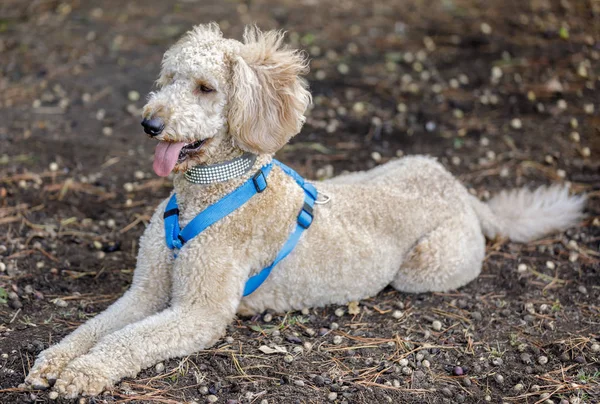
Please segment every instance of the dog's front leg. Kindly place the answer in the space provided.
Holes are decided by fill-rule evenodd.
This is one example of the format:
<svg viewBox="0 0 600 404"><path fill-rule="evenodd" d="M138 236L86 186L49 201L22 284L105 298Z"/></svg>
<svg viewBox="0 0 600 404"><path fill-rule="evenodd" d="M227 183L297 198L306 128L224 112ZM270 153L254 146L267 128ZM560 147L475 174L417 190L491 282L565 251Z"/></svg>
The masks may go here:
<svg viewBox="0 0 600 404"><path fill-rule="evenodd" d="M56 345L52 346L41 353L30 370L25 381L35 388L46 388L59 377L61 371L73 359L86 353L100 338L129 324L138 321L163 309L166 305L170 296L172 254L165 244L162 229L162 209L159 209L152 219L141 240L137 264L131 288L125 294L102 313L86 322Z"/></svg>
<svg viewBox="0 0 600 404"><path fill-rule="evenodd" d="M69 397L98 394L124 377L133 377L142 369L169 358L187 355L212 345L224 334L227 325L234 317L248 272L235 265L229 256L219 255L213 256L219 249L203 248L204 254L197 251L190 252L186 246L175 263L173 277L173 299L170 307L161 312L137 322L104 337L86 354L72 361L61 374L55 385L55 389L61 394Z"/></svg>

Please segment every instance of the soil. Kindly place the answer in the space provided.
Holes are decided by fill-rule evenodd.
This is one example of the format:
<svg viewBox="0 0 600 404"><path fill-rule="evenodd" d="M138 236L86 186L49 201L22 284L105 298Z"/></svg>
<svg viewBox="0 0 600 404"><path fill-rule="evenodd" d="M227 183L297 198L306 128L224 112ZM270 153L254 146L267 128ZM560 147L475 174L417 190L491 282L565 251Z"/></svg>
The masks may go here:
<svg viewBox="0 0 600 404"><path fill-rule="evenodd" d="M86 399L89 403L204 402L215 397L222 403L505 403L600 403L600 102L600 2L593 0L517 0L275 1L104 1L2 0L0 12L0 403L50 402L49 392L27 390L20 386L37 353L107 307L127 289L134 269L138 239L155 206L169 193L171 182L157 178L151 171L152 147L139 124L144 95L152 89L164 50L194 24L218 20L226 36L240 38L244 23L255 22L264 29L286 29L291 43L309 53L312 71L308 76L315 104L301 133L277 156L310 179L369 168L404 154L429 154L435 156L483 200L503 188L569 181L573 191L588 193L587 216L577 228L528 244L489 240L481 277L453 293L404 294L390 288L357 304L236 319L218 345L189 357L165 361L163 369L150 368L99 397ZM291 356L264 353L257 348L263 345L284 347Z"/></svg>

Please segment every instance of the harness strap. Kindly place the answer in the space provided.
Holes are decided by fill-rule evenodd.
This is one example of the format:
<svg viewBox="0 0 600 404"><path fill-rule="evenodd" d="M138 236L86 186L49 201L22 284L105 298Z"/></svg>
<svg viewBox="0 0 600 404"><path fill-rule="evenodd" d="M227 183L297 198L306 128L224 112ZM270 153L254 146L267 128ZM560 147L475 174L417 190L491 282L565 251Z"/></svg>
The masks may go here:
<svg viewBox="0 0 600 404"><path fill-rule="evenodd" d="M172 195L167 204L164 215L164 223L166 242L169 249L181 249L185 243L193 238L210 226L239 208L256 194L264 191L268 185L266 179L272 168L272 163L262 168L251 178L238 188L201 212L181 230L179 224L179 211L175 194ZM293 178L297 184L303 188L305 196L303 206L298 214L296 227L276 257L273 263L248 279L244 289L243 296L251 294L266 280L274 266L286 257L296 246L303 231L311 226L313 219L313 209L318 193L314 185L308 183L292 169L277 160L273 160L285 173Z"/></svg>
<svg viewBox="0 0 600 404"><path fill-rule="evenodd" d="M185 243L199 234L207 228L236 210L243 205L253 196L264 191L267 186L266 178L272 168L272 163L259 170L255 175L238 188L213 205L208 206L205 210L200 213L180 231L177 203L175 194L174 193L168 202L164 216L164 221L167 246L171 249L181 249Z"/></svg>
<svg viewBox="0 0 600 404"><path fill-rule="evenodd" d="M254 292L267 278L270 274L272 269L292 251L298 243L303 231L310 227L314 218L313 211L314 204L317 197L317 190L312 184L306 183L304 179L293 170L276 160L274 160L275 164L281 167L284 172L292 177L303 189L305 194L303 206L297 217L297 224L295 229L286 242L276 257L272 264L262 270L257 274L249 278L245 286L243 296L246 296Z"/></svg>

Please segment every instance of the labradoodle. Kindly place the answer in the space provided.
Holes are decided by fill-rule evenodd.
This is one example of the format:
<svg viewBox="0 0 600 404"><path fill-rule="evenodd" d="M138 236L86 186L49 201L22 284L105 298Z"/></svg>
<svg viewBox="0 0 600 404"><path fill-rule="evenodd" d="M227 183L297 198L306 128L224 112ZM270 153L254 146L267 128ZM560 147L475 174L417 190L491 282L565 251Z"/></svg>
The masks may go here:
<svg viewBox="0 0 600 404"><path fill-rule="evenodd" d="M125 377L133 377L144 368L170 358L187 355L215 344L236 314L249 315L269 309L277 312L351 302L375 295L388 284L403 292L445 291L459 288L479 276L485 252L485 237L504 236L521 243L575 225L582 216L584 196L569 196L567 188L555 186L531 191L523 189L501 193L486 204L478 200L433 158L414 156L393 161L366 172L352 173L321 182L312 182L318 193L315 203L306 208L307 192L299 180L278 164L271 165L273 155L301 130L311 97L303 76L309 67L303 54L282 45L282 33L247 27L243 42L224 38L215 23L195 27L164 53L157 91L150 94L143 111L143 129L157 142L153 168L160 177L173 173L177 209L167 209L168 199L160 204L140 241L140 250L131 288L105 311L91 319L61 341L40 354L25 380L35 388L52 387L66 397L98 394ZM175 225L183 227L200 213L255 178L263 166L273 168L250 199L175 249L168 242L164 217L176 212ZM244 294L247 280L272 264L300 223L299 211L311 219L294 247L252 294Z"/></svg>

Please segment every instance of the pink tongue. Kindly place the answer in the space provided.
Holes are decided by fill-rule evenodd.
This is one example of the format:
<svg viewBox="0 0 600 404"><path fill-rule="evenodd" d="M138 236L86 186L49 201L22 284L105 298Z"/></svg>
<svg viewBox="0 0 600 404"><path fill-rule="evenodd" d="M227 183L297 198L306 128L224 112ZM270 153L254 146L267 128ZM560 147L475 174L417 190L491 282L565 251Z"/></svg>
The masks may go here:
<svg viewBox="0 0 600 404"><path fill-rule="evenodd" d="M173 143L161 141L156 147L153 165L153 168L156 174L162 177L168 176L168 175L173 169L177 163L180 151L186 143L182 142Z"/></svg>

